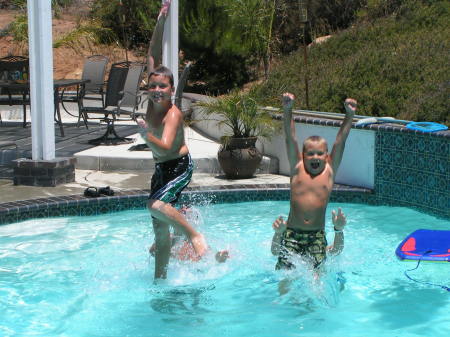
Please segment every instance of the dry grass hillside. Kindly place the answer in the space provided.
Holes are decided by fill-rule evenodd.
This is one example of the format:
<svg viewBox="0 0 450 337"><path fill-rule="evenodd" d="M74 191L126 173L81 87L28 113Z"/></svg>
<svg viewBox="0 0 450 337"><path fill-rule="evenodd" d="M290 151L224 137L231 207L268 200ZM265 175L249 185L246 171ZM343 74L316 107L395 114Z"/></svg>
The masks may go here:
<svg viewBox="0 0 450 337"><path fill-rule="evenodd" d="M108 46L90 46L81 44L76 46L76 48L62 47L53 49L54 78L79 78L81 75L83 64L85 57L95 54L101 54L107 56L112 63L126 59L125 51L121 48ZM67 9L58 18L54 18L52 22L52 32L54 41L64 35L76 28L78 19L82 14L83 8L72 8ZM28 55L28 45L15 42L12 36L0 36L0 57L11 55ZM0 30L4 30L14 19L21 12L17 11L1 9L0 14ZM133 61L141 59L128 52L128 58Z"/></svg>

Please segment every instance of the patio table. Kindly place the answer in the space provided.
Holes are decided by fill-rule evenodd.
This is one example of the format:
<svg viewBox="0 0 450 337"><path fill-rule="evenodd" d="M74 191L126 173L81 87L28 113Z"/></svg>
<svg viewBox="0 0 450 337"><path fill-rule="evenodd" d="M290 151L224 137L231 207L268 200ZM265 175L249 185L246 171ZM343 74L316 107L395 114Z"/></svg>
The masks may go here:
<svg viewBox="0 0 450 337"><path fill-rule="evenodd" d="M53 81L54 89L55 120L58 124L60 129L61 136L64 137L64 131L61 116L59 102L60 104L60 99L59 90L63 88L77 86L83 86L90 81L89 80L75 79L58 79ZM17 98L10 100L10 105L14 105L23 104L30 105L29 95L30 87L30 83L27 81L20 81L0 80L0 89L3 88L13 91L20 91L23 93L22 98L17 99Z"/></svg>

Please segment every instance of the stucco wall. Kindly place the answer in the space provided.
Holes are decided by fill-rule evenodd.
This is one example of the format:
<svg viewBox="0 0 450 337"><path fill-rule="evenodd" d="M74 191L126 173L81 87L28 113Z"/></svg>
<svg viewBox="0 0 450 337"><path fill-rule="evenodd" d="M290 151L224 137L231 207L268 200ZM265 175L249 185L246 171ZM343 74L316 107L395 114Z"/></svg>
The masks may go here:
<svg viewBox="0 0 450 337"><path fill-rule="evenodd" d="M362 130L352 129L346 143L346 147L342 161L336 179L336 183L346 184L361 187L370 188L374 188L375 152L375 132L370 130ZM260 140L257 145L260 150L266 155L279 159L279 173L285 175L289 175L289 170L283 130L278 133L269 140ZM201 113L198 108L194 107L192 115L193 122L191 126L202 134L214 140L219 140L222 135L231 133L226 127L219 128L216 121L220 117L216 116L209 116L207 120ZM304 139L312 135L319 135L325 138L329 145L330 152L339 128L335 127L298 123L296 123L296 130L299 146L302 146Z"/></svg>
<svg viewBox="0 0 450 337"><path fill-rule="evenodd" d="M338 183L368 188L374 188L375 152L375 131L352 129L347 140L343 158L335 181ZM296 123L296 132L300 149L305 139L310 136L315 135L319 135L325 138L328 142L329 152L331 150L339 128L334 127ZM275 136L269 141L265 141L263 146L264 152L279 159L280 166L279 169L280 174L289 175L289 169L283 131L281 135Z"/></svg>

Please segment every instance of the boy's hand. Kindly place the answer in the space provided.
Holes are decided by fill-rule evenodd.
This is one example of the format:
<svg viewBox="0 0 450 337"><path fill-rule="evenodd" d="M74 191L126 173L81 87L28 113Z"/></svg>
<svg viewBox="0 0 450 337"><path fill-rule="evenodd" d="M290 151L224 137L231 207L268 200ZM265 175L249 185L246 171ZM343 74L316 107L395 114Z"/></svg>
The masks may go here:
<svg viewBox="0 0 450 337"><path fill-rule="evenodd" d="M282 102L283 108L285 111L290 110L292 109L294 100L295 100L295 96L293 94L289 93L284 93L282 96Z"/></svg>
<svg viewBox="0 0 450 337"><path fill-rule="evenodd" d="M286 230L287 226L286 222L282 216L280 216L273 222L272 226L273 230L277 233L282 233Z"/></svg>
<svg viewBox="0 0 450 337"><path fill-rule="evenodd" d="M162 4L162 6L160 12L158 16L158 19L161 16L167 17L171 2L171 0L164 0Z"/></svg>
<svg viewBox="0 0 450 337"><path fill-rule="evenodd" d="M215 255L216 261L220 263L222 263L226 261L229 257L229 252L226 250L221 250L223 251L218 251Z"/></svg>
<svg viewBox="0 0 450 337"><path fill-rule="evenodd" d="M343 230L346 224L346 218L344 213L343 213L341 208L338 208L338 212L337 215L335 210L332 211L332 221L335 230Z"/></svg>
<svg viewBox="0 0 450 337"><path fill-rule="evenodd" d="M137 119L137 123L139 127L146 129L147 128L147 124L146 121L142 120L139 119L138 121Z"/></svg>
<svg viewBox="0 0 450 337"><path fill-rule="evenodd" d="M154 257L155 256L156 246L154 242L149 249L149 251L150 255Z"/></svg>
<svg viewBox="0 0 450 337"><path fill-rule="evenodd" d="M356 112L357 108L357 102L356 100L351 98L347 98L344 103L344 106L346 110L347 114L349 114L353 116Z"/></svg>

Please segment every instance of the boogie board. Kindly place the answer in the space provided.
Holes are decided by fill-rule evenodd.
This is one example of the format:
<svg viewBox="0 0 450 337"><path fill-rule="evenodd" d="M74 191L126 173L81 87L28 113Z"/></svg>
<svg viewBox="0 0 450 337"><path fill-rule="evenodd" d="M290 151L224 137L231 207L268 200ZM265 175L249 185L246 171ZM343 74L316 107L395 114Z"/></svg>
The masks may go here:
<svg viewBox="0 0 450 337"><path fill-rule="evenodd" d="M396 250L397 257L401 260L416 260L442 262L450 262L450 231L419 229L407 236L399 245Z"/></svg>

